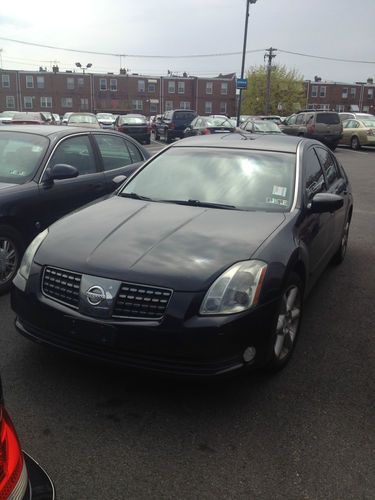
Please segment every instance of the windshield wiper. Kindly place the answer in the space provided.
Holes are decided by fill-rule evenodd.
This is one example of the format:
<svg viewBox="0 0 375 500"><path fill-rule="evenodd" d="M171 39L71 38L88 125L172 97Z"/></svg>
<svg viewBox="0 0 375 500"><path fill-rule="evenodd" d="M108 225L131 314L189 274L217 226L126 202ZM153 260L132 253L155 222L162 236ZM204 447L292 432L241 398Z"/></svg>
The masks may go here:
<svg viewBox="0 0 375 500"><path fill-rule="evenodd" d="M170 199L172 200L157 200L157 201L169 203L174 203L182 205L195 206L204 207L215 208L226 209L230 209L234 210L238 208L237 207L233 205L222 204L218 203L207 202L193 199L185 200L176 200Z"/></svg>
<svg viewBox="0 0 375 500"><path fill-rule="evenodd" d="M134 192L128 193L121 192L123 193L119 193L119 196L124 197L140 200L149 201L153 201L152 198L147 197L140 195Z"/></svg>

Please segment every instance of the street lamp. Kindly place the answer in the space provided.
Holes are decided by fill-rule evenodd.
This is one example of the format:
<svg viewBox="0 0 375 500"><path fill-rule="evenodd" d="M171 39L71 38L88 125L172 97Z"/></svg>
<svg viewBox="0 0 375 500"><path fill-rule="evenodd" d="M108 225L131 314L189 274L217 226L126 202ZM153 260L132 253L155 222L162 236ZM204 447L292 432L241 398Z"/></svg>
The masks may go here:
<svg viewBox="0 0 375 500"><path fill-rule="evenodd" d="M246 0L246 12L245 23L244 38L243 49L242 58L241 75L241 79L245 78L244 77L245 58L246 54L247 33L248 27L249 9L249 5L251 4L255 4L257 0ZM237 126L239 126L241 110L242 90L240 87L237 116Z"/></svg>
<svg viewBox="0 0 375 500"><path fill-rule="evenodd" d="M91 67L92 67L92 63L87 63L86 66L81 66L83 65L79 62L77 62L75 63L76 67L77 67L81 68L83 72L83 74L85 74L85 70Z"/></svg>

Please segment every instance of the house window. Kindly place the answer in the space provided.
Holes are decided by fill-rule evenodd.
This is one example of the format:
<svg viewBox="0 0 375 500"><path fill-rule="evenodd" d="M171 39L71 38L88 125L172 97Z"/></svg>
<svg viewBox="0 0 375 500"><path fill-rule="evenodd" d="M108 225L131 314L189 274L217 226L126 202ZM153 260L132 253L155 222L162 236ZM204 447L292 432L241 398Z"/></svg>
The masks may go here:
<svg viewBox="0 0 375 500"><path fill-rule="evenodd" d="M45 80L44 76L39 76L35 77L37 78L37 88L40 88L41 89L45 87Z"/></svg>
<svg viewBox="0 0 375 500"><path fill-rule="evenodd" d="M41 97L40 100L40 104L41 108L52 108L52 97Z"/></svg>
<svg viewBox="0 0 375 500"><path fill-rule="evenodd" d="M138 80L138 92L145 92L145 81L143 80Z"/></svg>
<svg viewBox="0 0 375 500"><path fill-rule="evenodd" d="M9 75L2 75L2 87L5 88L10 88L10 79Z"/></svg>
<svg viewBox="0 0 375 500"><path fill-rule="evenodd" d="M132 109L135 110L139 110L139 111L143 110L143 101L139 99L133 99L132 102Z"/></svg>
<svg viewBox="0 0 375 500"><path fill-rule="evenodd" d="M312 85L311 90L311 97L317 97L318 95L318 86L316 85Z"/></svg>
<svg viewBox="0 0 375 500"><path fill-rule="evenodd" d="M6 96L6 108L10 109L14 109L15 107L15 97L13 96Z"/></svg>
<svg viewBox="0 0 375 500"><path fill-rule="evenodd" d="M148 83L148 92L151 93L155 93L156 91L156 85L153 83Z"/></svg>
<svg viewBox="0 0 375 500"><path fill-rule="evenodd" d="M319 96L322 97L326 97L326 86L320 86L319 92Z"/></svg>
<svg viewBox="0 0 375 500"><path fill-rule="evenodd" d="M213 92L213 82L206 82L206 94L212 94Z"/></svg>
<svg viewBox="0 0 375 500"><path fill-rule="evenodd" d="M227 103L225 102L221 102L220 105L220 113L222 114L226 114L227 112Z"/></svg>
<svg viewBox="0 0 375 500"><path fill-rule="evenodd" d="M158 104L156 103L150 103L150 113L152 113L156 114L158 109Z"/></svg>
<svg viewBox="0 0 375 500"><path fill-rule="evenodd" d="M205 104L205 113L207 114L211 114L212 112L212 102L210 102L206 101Z"/></svg>
<svg viewBox="0 0 375 500"><path fill-rule="evenodd" d="M191 109L190 106L190 102L188 101L181 101L180 104L180 109L184 109L188 110Z"/></svg>
<svg viewBox="0 0 375 500"><path fill-rule="evenodd" d="M228 83L226 82L222 82L221 84L221 88L220 91L221 95L227 95L228 93Z"/></svg>
<svg viewBox="0 0 375 500"><path fill-rule="evenodd" d="M70 77L68 77L67 80L67 89L71 90L74 89L74 78Z"/></svg>
<svg viewBox="0 0 375 500"><path fill-rule="evenodd" d="M168 81L168 93L175 93L175 81Z"/></svg>
<svg viewBox="0 0 375 500"><path fill-rule="evenodd" d="M32 109L33 107L33 100L34 98L30 96L25 96L24 99L24 108L27 109Z"/></svg>
<svg viewBox="0 0 375 500"><path fill-rule="evenodd" d="M61 100L61 104L62 108L72 108L73 106L73 99L70 97L62 97Z"/></svg>
<svg viewBox="0 0 375 500"><path fill-rule="evenodd" d="M347 99L348 97L348 88L343 88L342 91L342 98Z"/></svg>
<svg viewBox="0 0 375 500"><path fill-rule="evenodd" d="M185 92L185 82L178 82L178 94L184 94Z"/></svg>
<svg viewBox="0 0 375 500"><path fill-rule="evenodd" d="M355 98L356 96L356 88L354 87L353 86L350 90L350 94L351 98Z"/></svg>
<svg viewBox="0 0 375 500"><path fill-rule="evenodd" d="M110 79L110 91L115 92L117 92L117 79Z"/></svg>
<svg viewBox="0 0 375 500"><path fill-rule="evenodd" d="M101 78L99 82L99 87L100 91L106 91L107 89L107 80L102 78Z"/></svg>
<svg viewBox="0 0 375 500"><path fill-rule="evenodd" d="M34 81L33 76L29 75L28 75L26 77L26 88L33 88L34 86Z"/></svg>
<svg viewBox="0 0 375 500"><path fill-rule="evenodd" d="M368 99L373 99L374 93L374 89L372 88L368 88L367 93Z"/></svg>
<svg viewBox="0 0 375 500"><path fill-rule="evenodd" d="M173 109L173 101L169 100L166 100L165 103L165 111L168 111Z"/></svg>
<svg viewBox="0 0 375 500"><path fill-rule="evenodd" d="M84 86L84 79L83 77L79 77L77 80L77 84L78 88L83 88Z"/></svg>
<svg viewBox="0 0 375 500"><path fill-rule="evenodd" d="M81 98L80 101L80 110L85 111L85 110L89 110L89 99L87 98Z"/></svg>

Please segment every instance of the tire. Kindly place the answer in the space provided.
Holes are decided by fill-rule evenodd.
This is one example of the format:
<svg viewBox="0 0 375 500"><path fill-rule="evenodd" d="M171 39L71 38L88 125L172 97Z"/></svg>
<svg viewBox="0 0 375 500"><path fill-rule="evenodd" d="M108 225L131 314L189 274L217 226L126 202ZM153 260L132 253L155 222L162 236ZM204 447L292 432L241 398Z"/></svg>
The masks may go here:
<svg viewBox="0 0 375 500"><path fill-rule="evenodd" d="M145 140L145 144L148 145L151 143L151 138L149 137Z"/></svg>
<svg viewBox="0 0 375 500"><path fill-rule="evenodd" d="M350 143L351 149L355 150L359 150L361 147L360 141L359 140L357 136L353 136Z"/></svg>
<svg viewBox="0 0 375 500"><path fill-rule="evenodd" d="M12 281L19 267L23 249L24 248L21 237L17 231L8 226L0 225L0 295L9 291Z"/></svg>
<svg viewBox="0 0 375 500"><path fill-rule="evenodd" d="M155 131L155 140L158 141L160 140L160 136L156 130Z"/></svg>
<svg viewBox="0 0 375 500"><path fill-rule="evenodd" d="M332 143L328 145L328 146L331 151L335 151L335 150L337 147L338 143Z"/></svg>
<svg viewBox="0 0 375 500"><path fill-rule="evenodd" d="M172 141L172 140L169 135L167 128L165 131L164 139L166 144L170 144Z"/></svg>
<svg viewBox="0 0 375 500"><path fill-rule="evenodd" d="M348 217L345 224L339 248L338 249L334 255L331 260L332 264L337 265L341 264L345 258L347 249L349 235L350 223L350 217Z"/></svg>
<svg viewBox="0 0 375 500"><path fill-rule="evenodd" d="M284 287L282 293L277 314L275 319L274 330L270 337L266 355L266 362L264 368L269 372L276 372L284 368L291 358L297 339L301 324L303 304L303 295L304 287L300 277L297 273L292 272L287 279Z"/></svg>

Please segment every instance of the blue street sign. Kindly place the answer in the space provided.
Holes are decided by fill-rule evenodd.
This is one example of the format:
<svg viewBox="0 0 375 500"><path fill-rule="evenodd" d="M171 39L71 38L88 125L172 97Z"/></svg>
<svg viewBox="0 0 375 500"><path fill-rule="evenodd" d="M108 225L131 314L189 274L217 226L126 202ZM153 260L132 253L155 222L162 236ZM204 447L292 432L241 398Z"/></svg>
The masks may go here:
<svg viewBox="0 0 375 500"><path fill-rule="evenodd" d="M236 82L236 88L239 89L247 89L247 83L248 83L247 79L237 79Z"/></svg>

